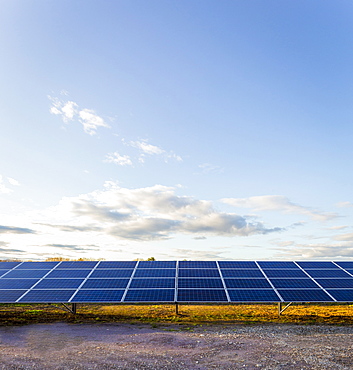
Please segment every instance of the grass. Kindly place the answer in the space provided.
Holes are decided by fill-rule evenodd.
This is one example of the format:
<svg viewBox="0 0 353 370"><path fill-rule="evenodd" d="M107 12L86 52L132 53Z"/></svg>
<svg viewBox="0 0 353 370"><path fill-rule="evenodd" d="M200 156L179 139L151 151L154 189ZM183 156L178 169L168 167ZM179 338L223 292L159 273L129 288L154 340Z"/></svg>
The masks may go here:
<svg viewBox="0 0 353 370"><path fill-rule="evenodd" d="M134 323L149 323L154 327L164 324L183 324L184 329L187 325L191 330L193 325L216 324L258 324L279 323L302 324L324 324L347 325L353 324L353 305L345 304L306 304L293 304L279 317L276 304L248 304L226 305L179 305L179 315L175 315L175 305L143 305L79 304L76 316L53 305L35 304L0 304L0 325L18 325L55 322L84 323L102 322L111 323L115 322Z"/></svg>

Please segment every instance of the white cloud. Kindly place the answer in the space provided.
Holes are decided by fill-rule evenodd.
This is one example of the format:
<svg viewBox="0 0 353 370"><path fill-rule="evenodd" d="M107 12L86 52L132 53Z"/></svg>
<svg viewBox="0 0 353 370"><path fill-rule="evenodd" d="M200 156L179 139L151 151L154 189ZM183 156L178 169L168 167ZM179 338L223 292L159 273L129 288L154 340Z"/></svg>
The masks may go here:
<svg viewBox="0 0 353 370"><path fill-rule="evenodd" d="M177 234L190 234L196 236L226 236L230 237L272 233L284 230L280 228L267 228L260 222L249 222L245 217L232 213L219 212L214 209L211 202L204 200L198 200L192 197L175 195L175 188L158 185L151 187L135 189L122 188L115 184L110 182L105 189L82 195L78 197L64 198L55 209L51 209L50 213L63 216L61 221L56 221L54 227L64 230L66 225L75 228L83 228L87 232L98 228L105 234L122 239L139 240L168 239Z"/></svg>
<svg viewBox="0 0 353 370"><path fill-rule="evenodd" d="M94 135L99 127L104 127L109 128L110 126L105 122L103 118L96 114L95 110L85 108L81 110L76 102L70 101L64 101L59 99L55 97L48 96L49 100L51 100L52 104L50 108L50 113L61 116L64 123L68 123L72 121L76 120L81 123L85 132L90 135Z"/></svg>
<svg viewBox="0 0 353 370"><path fill-rule="evenodd" d="M353 233L346 233L348 234L343 234L335 236L334 239L334 240L341 241L348 241L353 242Z"/></svg>
<svg viewBox="0 0 353 370"><path fill-rule="evenodd" d="M12 192L13 190L7 187L5 183L4 182L3 178L0 174L0 193L4 194L8 194Z"/></svg>
<svg viewBox="0 0 353 370"><path fill-rule="evenodd" d="M353 203L348 201L342 201L344 202L340 202L336 204L337 207L344 208L353 207Z"/></svg>
<svg viewBox="0 0 353 370"><path fill-rule="evenodd" d="M132 165L132 162L129 156L127 155L121 155L117 152L112 152L114 153L109 153L104 161L105 162L110 163L114 163L118 165L123 166Z"/></svg>
<svg viewBox="0 0 353 370"><path fill-rule="evenodd" d="M147 155L151 156L155 155L158 156L162 156L167 163L170 160L174 160L178 162L182 162L183 161L182 157L176 154L172 151L168 152L160 147L150 144L145 140L141 140L139 141L130 141L127 145L131 146L138 149L141 153L138 159L139 163L144 163Z"/></svg>
<svg viewBox="0 0 353 370"><path fill-rule="evenodd" d="M223 172L224 169L222 167L214 165L210 163L204 163L197 166L203 171L201 172L205 174L212 173L219 173Z"/></svg>
<svg viewBox="0 0 353 370"><path fill-rule="evenodd" d="M327 213L318 211L311 208L302 206L291 202L287 197L278 195L270 195L268 196L257 196L246 198L228 198L222 199L222 202L229 204L236 207L246 208L250 208L257 212L264 211L278 211L286 213L291 213L302 214L310 217L315 220L320 221L327 221L332 219L338 217L338 215L334 213Z"/></svg>
<svg viewBox="0 0 353 370"><path fill-rule="evenodd" d="M16 180L14 179L9 177L5 177L1 175L0 176L0 194L9 194L13 192L13 189L11 189L11 186L18 186L21 184Z"/></svg>
<svg viewBox="0 0 353 370"><path fill-rule="evenodd" d="M20 186L20 183L16 180L12 178L8 177L7 178L8 181L11 185L16 186Z"/></svg>

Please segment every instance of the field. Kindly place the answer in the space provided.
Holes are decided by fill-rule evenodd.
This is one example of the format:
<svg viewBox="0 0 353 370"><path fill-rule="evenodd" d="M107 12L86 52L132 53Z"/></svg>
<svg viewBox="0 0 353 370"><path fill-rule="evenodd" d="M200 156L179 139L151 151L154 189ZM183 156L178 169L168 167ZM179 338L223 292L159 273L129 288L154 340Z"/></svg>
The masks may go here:
<svg viewBox="0 0 353 370"><path fill-rule="evenodd" d="M161 323L166 324L170 323L190 325L211 324L256 324L275 323L298 324L324 324L347 325L353 324L353 305L345 304L306 304L293 304L279 316L277 306L273 304L248 304L226 305L179 305L179 314L176 314L175 305L142 305L78 304L77 311L75 315L64 310L60 305L34 304L0 304L0 325L18 325L38 323L60 322L75 323L90 323L94 322L109 323L117 322L134 323L150 323L154 325Z"/></svg>

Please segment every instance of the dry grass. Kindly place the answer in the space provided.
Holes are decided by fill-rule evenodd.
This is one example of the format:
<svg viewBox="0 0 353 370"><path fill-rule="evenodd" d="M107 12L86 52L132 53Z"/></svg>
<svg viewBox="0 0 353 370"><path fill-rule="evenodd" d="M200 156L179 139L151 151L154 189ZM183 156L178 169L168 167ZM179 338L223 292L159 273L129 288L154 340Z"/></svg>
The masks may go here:
<svg viewBox="0 0 353 370"><path fill-rule="evenodd" d="M126 322L130 323L147 322L152 324L169 323L192 325L237 323L241 324L272 323L315 324L325 324L348 325L353 324L353 305L343 304L327 304L323 305L313 304L298 304L290 306L279 318L276 304L257 304L219 305L179 305L179 315L176 314L174 305L141 305L79 304L76 316L53 305L35 304L2 304L0 308L0 325L19 325L35 323L44 323L60 321L76 323L105 322Z"/></svg>

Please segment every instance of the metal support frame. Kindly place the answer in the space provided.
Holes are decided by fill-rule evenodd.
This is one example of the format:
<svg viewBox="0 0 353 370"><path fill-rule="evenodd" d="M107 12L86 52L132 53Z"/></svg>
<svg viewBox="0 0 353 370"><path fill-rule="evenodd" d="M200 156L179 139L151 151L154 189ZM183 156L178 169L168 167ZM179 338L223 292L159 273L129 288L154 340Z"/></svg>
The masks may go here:
<svg viewBox="0 0 353 370"><path fill-rule="evenodd" d="M179 308L178 303L175 303L175 314L178 315L179 315Z"/></svg>
<svg viewBox="0 0 353 370"><path fill-rule="evenodd" d="M281 315L288 307L292 305L293 302L288 303L283 309L282 306L282 302L278 302L278 316L282 316Z"/></svg>
<svg viewBox="0 0 353 370"><path fill-rule="evenodd" d="M62 309L69 312L73 314L76 314L77 312L77 303L73 303L71 304L71 308L66 304L65 303L61 303L61 305L64 307L54 305L50 303L47 304L50 305L51 305L57 308Z"/></svg>

